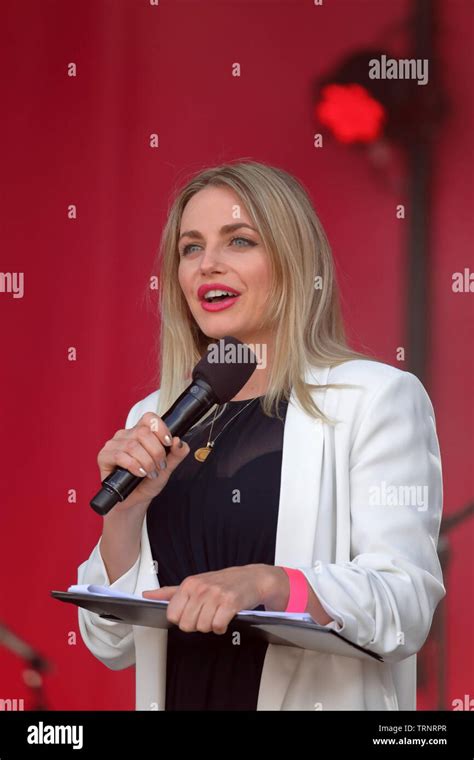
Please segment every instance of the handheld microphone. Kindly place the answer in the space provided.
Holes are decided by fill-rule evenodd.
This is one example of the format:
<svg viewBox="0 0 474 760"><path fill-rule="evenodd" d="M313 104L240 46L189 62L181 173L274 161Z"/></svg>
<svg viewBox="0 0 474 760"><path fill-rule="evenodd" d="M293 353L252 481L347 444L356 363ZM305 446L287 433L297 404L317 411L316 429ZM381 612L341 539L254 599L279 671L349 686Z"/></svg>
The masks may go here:
<svg viewBox="0 0 474 760"><path fill-rule="evenodd" d="M222 404L232 399L246 383L255 370L257 358L248 346L232 336L225 336L220 340L219 357L215 362L213 354L206 353L196 365L192 373L192 382L176 400L171 407L162 417L173 436L182 436L217 403ZM102 488L90 502L92 509L101 516L105 515L120 501L124 501L146 476L140 477L121 467L117 467L113 472L102 481ZM234 352L239 358L239 362L232 358ZM167 454L171 447L165 446Z"/></svg>

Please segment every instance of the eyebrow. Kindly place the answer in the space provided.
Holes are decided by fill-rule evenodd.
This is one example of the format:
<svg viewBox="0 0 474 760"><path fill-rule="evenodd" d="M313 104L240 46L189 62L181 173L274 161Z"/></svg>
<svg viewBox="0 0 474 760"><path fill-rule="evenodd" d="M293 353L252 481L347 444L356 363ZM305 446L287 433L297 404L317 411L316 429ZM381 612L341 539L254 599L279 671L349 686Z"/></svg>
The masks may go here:
<svg viewBox="0 0 474 760"><path fill-rule="evenodd" d="M224 225L221 229L220 232L221 235L231 232L244 227L254 231L258 233L258 230L251 226L247 224L243 223L235 223L233 224ZM195 230L190 230L182 233L179 237L178 242L185 236L199 239L203 239L203 235L199 231Z"/></svg>

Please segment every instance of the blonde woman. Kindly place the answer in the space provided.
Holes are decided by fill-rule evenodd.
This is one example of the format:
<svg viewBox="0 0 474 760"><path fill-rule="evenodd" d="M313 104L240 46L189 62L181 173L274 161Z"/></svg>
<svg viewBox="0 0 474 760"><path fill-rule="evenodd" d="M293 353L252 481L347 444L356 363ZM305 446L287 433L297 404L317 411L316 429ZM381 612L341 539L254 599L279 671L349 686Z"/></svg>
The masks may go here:
<svg viewBox="0 0 474 760"><path fill-rule="evenodd" d="M79 610L80 632L91 653L113 670L136 664L136 708L140 710L416 710L416 655L428 635L436 605L446 595L436 549L442 508L441 463L432 405L422 384L414 375L352 351L345 342L330 247L305 189L285 171L252 161L241 161L204 170L177 193L170 209L161 244L161 375L158 389L132 407L126 422L97 456L102 480L118 465L144 477L135 491L104 518L102 534L89 559L80 566L78 582L104 584L125 592L169 601L167 616L174 626L162 631L105 620L86 610ZM169 431L161 417L189 382L193 367L209 347L225 335L235 336L266 358L229 403L215 408L166 453ZM230 621L240 609L286 610L295 593L317 623L382 656L383 662L301 649L236 636Z"/></svg>

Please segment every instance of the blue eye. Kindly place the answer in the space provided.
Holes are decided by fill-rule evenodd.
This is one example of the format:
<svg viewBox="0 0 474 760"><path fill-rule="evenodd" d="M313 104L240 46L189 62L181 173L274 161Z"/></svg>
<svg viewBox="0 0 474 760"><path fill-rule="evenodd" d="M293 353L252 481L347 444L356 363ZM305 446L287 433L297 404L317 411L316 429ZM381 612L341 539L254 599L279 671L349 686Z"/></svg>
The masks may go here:
<svg viewBox="0 0 474 760"><path fill-rule="evenodd" d="M230 242L232 243L237 240L243 241L247 245L253 246L258 244L255 242L242 237L234 237L236 238L232 238ZM198 244L187 244L183 249L181 253L181 255L186 256L189 251L189 249L197 245ZM243 246L239 246L237 247L241 247Z"/></svg>
<svg viewBox="0 0 474 760"><path fill-rule="evenodd" d="M182 251L182 255L186 255L188 253L188 249L196 244L189 244L185 246Z"/></svg>
<svg viewBox="0 0 474 760"><path fill-rule="evenodd" d="M238 238L234 238L230 241L232 242L235 240L239 240L243 241L248 245L255 245L255 243L254 242L242 237L236 237Z"/></svg>

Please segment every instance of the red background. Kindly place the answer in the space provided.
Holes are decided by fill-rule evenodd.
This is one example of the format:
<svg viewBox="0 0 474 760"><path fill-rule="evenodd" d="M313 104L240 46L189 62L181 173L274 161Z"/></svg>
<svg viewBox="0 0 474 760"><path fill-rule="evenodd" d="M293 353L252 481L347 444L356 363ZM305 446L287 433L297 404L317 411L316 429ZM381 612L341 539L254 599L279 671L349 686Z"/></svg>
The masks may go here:
<svg viewBox="0 0 474 760"><path fill-rule="evenodd" d="M325 138L324 149L313 148L312 83L346 54L364 45L388 44L393 52L406 50L408 0L325 0L321 8L308 1L196 2L133 0L43 0L3 1L1 30L3 194L1 206L2 272L25 272L25 292L22 300L0 292L2 335L2 566L0 618L56 664L44 683L51 709L134 709L134 671L110 672L82 645L75 608L50 599L49 592L75 583L77 566L88 557L101 532L101 520L87 505L99 486L96 458L100 448L124 422L131 405L157 387L156 340L158 321L146 293L171 190L202 167L244 157L283 167L301 179L309 190L333 248L352 343L397 366L396 349L406 345L405 316L407 221L396 220L395 205L408 202L402 157L391 163L390 176L375 170L364 151L344 147ZM437 138L432 213L430 362L426 386L434 403L443 458L446 515L464 505L473 495L472 458L472 294L451 292L451 275L471 265L473 189L472 154L472 2L453 0L441 4L439 51L442 77L451 102L450 114ZM451 533L451 561L447 575L448 705L473 689L474 665L471 642L474 638L472 541L473 519ZM28 698L20 660L0 648L0 699ZM435 705L433 688L419 693L419 709ZM67 219L67 205L77 204L78 219ZM151 133L159 133L159 149L148 146ZM77 63L77 77L67 77L68 63ZM77 504L66 500L69 488L77 490ZM241 63L241 77L230 74L234 62ZM67 361L70 346L77 348L77 361ZM77 645L67 643L70 631L77 633Z"/></svg>

